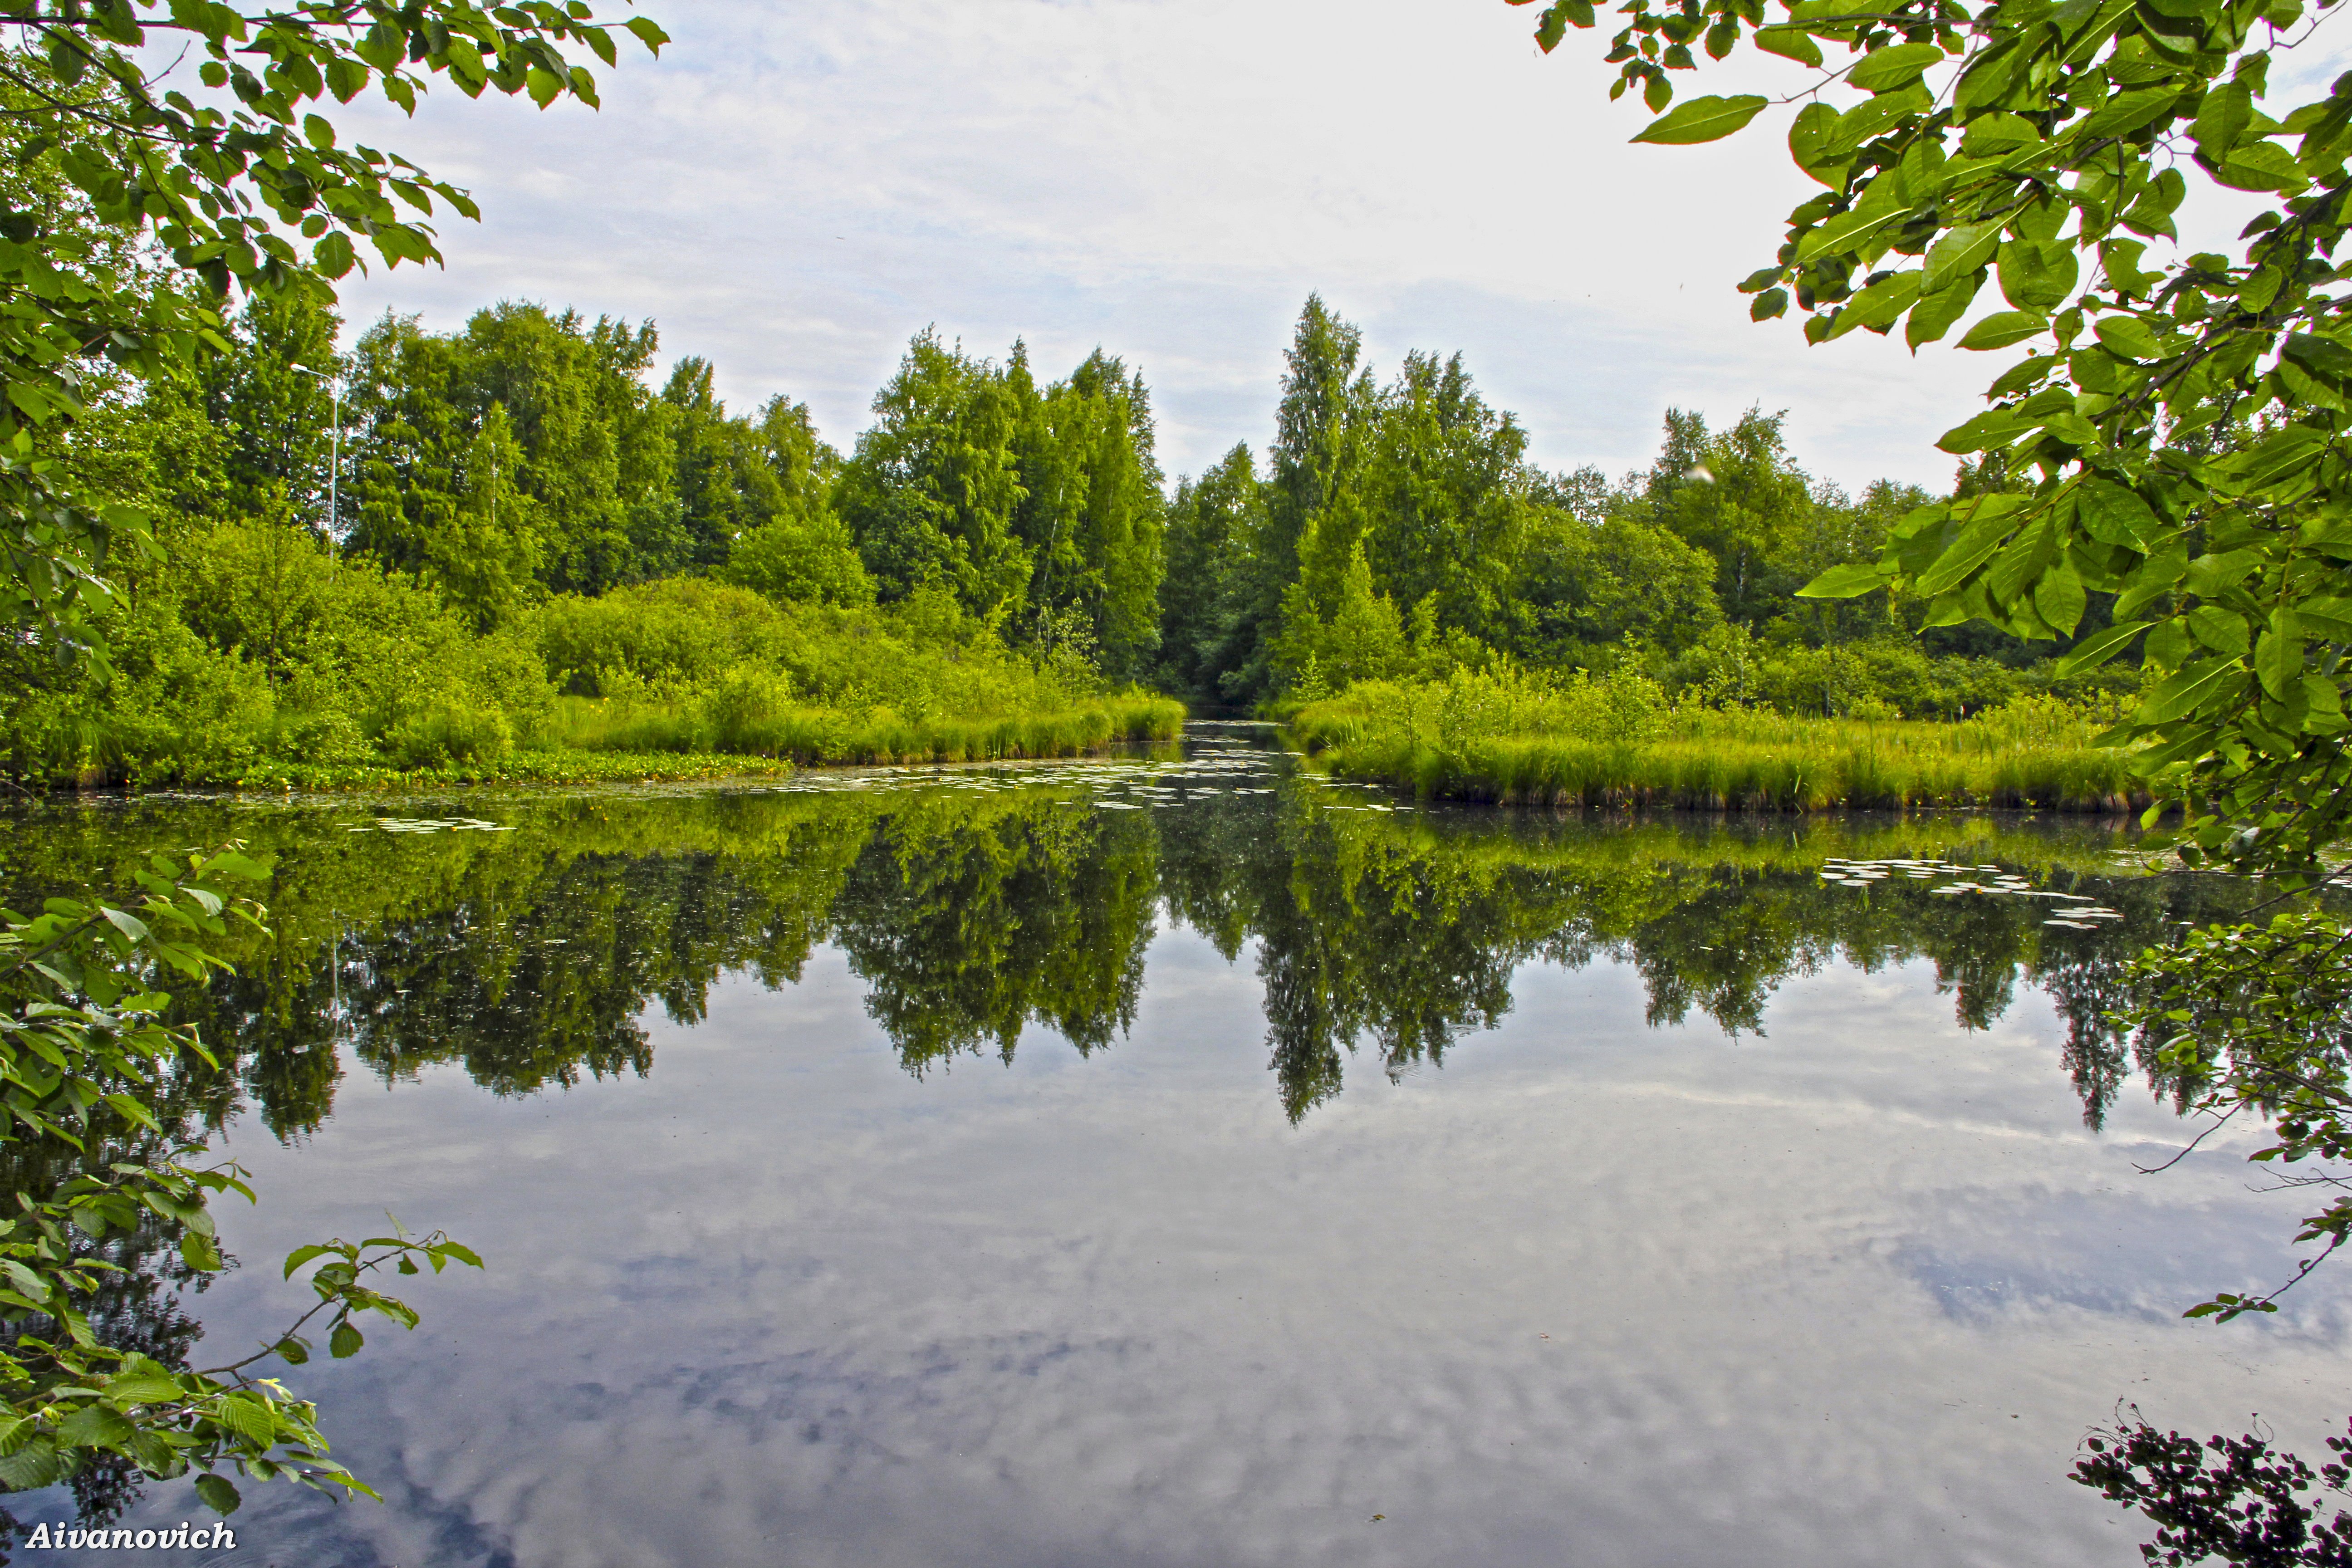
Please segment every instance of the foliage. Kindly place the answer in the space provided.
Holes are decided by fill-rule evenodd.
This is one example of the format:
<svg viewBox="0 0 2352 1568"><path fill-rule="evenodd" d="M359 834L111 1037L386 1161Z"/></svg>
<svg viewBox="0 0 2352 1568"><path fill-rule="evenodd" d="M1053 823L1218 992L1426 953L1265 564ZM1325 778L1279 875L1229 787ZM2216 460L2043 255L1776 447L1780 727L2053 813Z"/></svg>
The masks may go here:
<svg viewBox="0 0 2352 1568"><path fill-rule="evenodd" d="M341 142L329 117L309 108L328 95L346 104L371 86L410 112L431 76L446 73L461 90L596 100L593 76L566 58L565 46L585 46L610 65L615 54L609 31L585 10L534 0L492 12L463 0L306 5L253 19L226 5L24 0L5 12L23 43L0 63L18 147L49 150L73 196L63 210L11 204L0 216L0 367L8 395L0 400L0 516L7 519L7 563L0 583L6 618L53 641L77 639L107 596L110 557L148 537L149 521L131 507L79 494L38 448L37 432L82 415L91 372L106 363L156 380L178 376L220 342L217 300L235 287L255 293L319 297L357 264L362 240L388 265L439 259L431 228L394 205L430 216L436 197L472 216L470 199L398 156ZM203 104L150 77L148 46L175 37L200 54L199 79L225 105ZM124 262L114 237L147 237L185 283ZM651 21L633 17L626 26L652 48L667 40Z"/></svg>
<svg viewBox="0 0 2352 1568"><path fill-rule="evenodd" d="M283 524L234 523L189 530L130 604L100 620L116 648L110 666L60 670L20 648L6 666L16 679L0 697L0 766L26 782L307 783L341 786L393 777L621 777L623 753L647 774L709 773L756 767L760 756L829 762L891 756L1061 755L1170 731L1182 710L1166 700L1117 696L1083 659L1033 658L932 590L885 608L779 603L749 589L700 578L670 578L593 598L557 596L486 636L415 582L335 552L306 529Z"/></svg>
<svg viewBox="0 0 2352 1568"><path fill-rule="evenodd" d="M874 400L877 426L861 436L835 489L835 501L885 601L899 599L928 586L946 591L974 616L1043 626L1072 608L1082 616L1107 673L1122 680L1145 672L1160 637L1158 597L1162 573L1163 503L1148 393L1140 376L1098 349L1066 379L1038 389L1024 345L1016 342L1006 365L971 357L928 330L913 339L898 372Z"/></svg>
<svg viewBox="0 0 2352 1568"><path fill-rule="evenodd" d="M1296 710L1286 721L1292 734L1338 776L1408 786L1422 795L1535 804L1788 811L1971 804L2117 813L2132 803L2135 782L2122 756L2096 742L2109 713L2032 696L1960 723L1792 718L1772 710L1669 707L1662 688L1624 664L1602 676L1456 670L1443 682L1367 682Z"/></svg>
<svg viewBox="0 0 2352 1568"><path fill-rule="evenodd" d="M237 1490L218 1470L231 1465L247 1476L369 1490L328 1457L312 1406L245 1370L269 1356L299 1364L310 1353L301 1328L325 1311L331 1354L347 1357L364 1343L352 1314L373 1310L413 1327L415 1311L365 1282L386 1261L413 1275L421 1258L437 1272L450 1260L479 1264L467 1249L439 1235L309 1246L288 1258L286 1275L323 1258L309 1279L320 1301L263 1352L208 1372L175 1372L146 1355L101 1342L80 1307L113 1267L88 1246L141 1225L142 1209L179 1226L179 1253L197 1271L222 1266L205 1195L228 1191L252 1197L235 1165L192 1165L202 1151L184 1147L164 1157L82 1173L36 1197L0 1229L0 1312L19 1335L0 1359L7 1411L0 1419L0 1484L15 1490L57 1483L106 1455L128 1460L149 1476L195 1474L198 1496L224 1513L237 1507ZM194 1031L162 1020L170 1001L151 982L169 973L200 984L226 965L212 952L235 919L257 928L257 909L235 889L267 874L235 847L177 861L158 854L135 873L142 897L128 907L57 896L33 918L0 910L0 1108L8 1143L46 1141L81 1150L120 1124L162 1131L148 1105L163 1079L215 1059Z"/></svg>
<svg viewBox="0 0 2352 1568"><path fill-rule="evenodd" d="M2115 655L2145 633L2156 680L2123 732L2147 742L2137 764L2163 797L2201 802L2189 833L2195 854L2307 876L2352 807L2339 772L2344 721L2336 644L2352 634L2333 584L2351 550L2333 521L2347 474L2335 448L2347 417L2332 252L2343 231L2344 153L2352 143L2352 79L2274 117L2255 105L2304 9L2297 2L2082 10L2015 3L1970 11L1942 0L1897 6L1882 17L1796 12L1779 19L1724 0L1663 14L1633 0L1612 58L1658 110L1701 32L1717 58L1748 37L1760 47L1818 66L1825 41L1858 57L1835 75L1869 96L1842 110L1816 93L1790 130L1794 162L1828 190L1795 209L1778 260L1747 280L1760 319L1786 310L1793 287L1810 342L1903 323L1914 345L1948 333L1994 276L2010 309L1981 317L1959 341L1966 349L2041 345L1993 383L1990 408L1942 438L1948 451L1995 454L2030 486L1919 509L1902 521L1877 564L1834 569L1809 591L1848 595L1891 584L1929 600L1931 622L1982 619L2025 636L2065 636L2080 626L2089 592L2116 592L2118 622L2077 652L2083 661ZM2203 252L2144 268L2147 239L2171 239L2188 179L2170 160L2184 142L2203 177L2276 202L2246 226L2242 258ZM1744 126L1765 99L1694 99L1662 117L1637 141L1709 141ZM1540 34L1548 48L1591 9L1575 0L1549 9Z"/></svg>
<svg viewBox="0 0 2352 1568"><path fill-rule="evenodd" d="M530 0L488 10L464 0L302 4L259 17L201 0L16 0L0 10L16 46L0 55L11 177L0 195L0 614L11 662L48 661L59 685L108 678L103 633L146 613L157 640L207 663L177 622L124 605L104 574L156 552L152 515L104 485L106 442L74 439L128 378L256 407L286 402L284 377L203 379L234 291L254 301L246 322L287 369L320 353L300 310L326 303L366 242L386 265L438 260L429 218L437 200L473 216L466 194L396 155L342 141L323 99L347 105L372 85L405 112L439 73L466 91L596 101L594 79L567 49L615 60L614 38L585 5ZM295 1331L240 1363L189 1373L100 1342L77 1303L112 1265L75 1245L68 1226L98 1243L152 1212L177 1227L189 1268L217 1267L205 1195L243 1187L234 1168L195 1168L187 1151L84 1170L48 1194L29 1194L0 1238L0 1307L22 1332L0 1361L0 1486L41 1486L109 1462L160 1476L198 1471L197 1495L225 1513L238 1499L220 1468L365 1489L327 1457L311 1406L245 1370L269 1356L299 1363L309 1350ZM258 869L228 851L142 868L135 909L62 896L0 930L0 1145L46 1141L84 1149L110 1118L161 1131L135 1091L207 1051L197 1037L156 1021L165 999L149 982L167 973L201 981L234 903L226 884ZM288 1275L308 1260L335 1356L360 1348L353 1311L415 1316L365 1281L387 1261L408 1273L472 1256L440 1235L310 1247L289 1259ZM208 445L185 416L158 423L244 471L315 468L315 444L281 443L256 421ZM282 528L307 501L295 485L256 490L230 473L215 493ZM192 53L203 103L163 79ZM625 25L650 49L667 40L649 19Z"/></svg>
<svg viewBox="0 0 2352 1568"><path fill-rule="evenodd" d="M2253 1434L2232 1439L2213 1435L2203 1445L2177 1432L2159 1433L2134 1413L2131 1421L2086 1439L2089 1456L2075 1466L2074 1479L2102 1492L2108 1500L2137 1508L2158 1526L2156 1542L2139 1547L2144 1562L2176 1568L2213 1559L2261 1568L2342 1568L2352 1563L2352 1520L2340 1510L2326 1521L2300 1496L2316 1484L2341 1494L2352 1479L2352 1439L2330 1436L2327 1447L2338 1457L2315 1470L2296 1455L2273 1452L2267 1438Z"/></svg>

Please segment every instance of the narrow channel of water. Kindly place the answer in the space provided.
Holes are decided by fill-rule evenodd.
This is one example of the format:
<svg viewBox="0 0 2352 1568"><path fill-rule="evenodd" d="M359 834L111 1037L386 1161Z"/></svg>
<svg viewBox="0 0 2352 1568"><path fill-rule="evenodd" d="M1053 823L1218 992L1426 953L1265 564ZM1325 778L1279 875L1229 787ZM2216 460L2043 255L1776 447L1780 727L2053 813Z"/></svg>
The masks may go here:
<svg viewBox="0 0 2352 1568"><path fill-rule="evenodd" d="M384 1505L249 1486L234 1551L156 1560L388 1568L908 1565L2130 1564L2137 1523L2064 1479L2079 1437L2127 1398L2159 1423L2236 1432L2252 1412L2309 1451L2347 1415L2345 1274L2322 1271L2273 1320L2212 1327L2177 1315L2211 1291L2284 1279L2296 1196L2255 1193L2242 1137L2148 1177L2184 1130L2105 1021L2122 960L2172 922L2227 915L2246 895L2221 878L2152 877L2114 828L1994 817L1614 820L1435 808L1306 777L1254 727L1201 725L1178 755L1025 767L813 774L759 789L482 792L431 801L163 799L19 809L0 856L12 899L121 872L143 851L241 838L278 858L271 931L209 995L182 999L227 1058L159 1106L252 1168L264 1205L221 1215L241 1268L178 1281L153 1261L113 1305L115 1330L153 1344L247 1345L300 1310L275 1260L314 1237L446 1227L488 1259L487 1273L401 1281L425 1326L288 1374ZM184 1487L87 1485L82 1500L135 1529L205 1519ZM76 1517L60 1489L12 1501L26 1524ZM138 1561L141 1553L32 1552L24 1562Z"/></svg>

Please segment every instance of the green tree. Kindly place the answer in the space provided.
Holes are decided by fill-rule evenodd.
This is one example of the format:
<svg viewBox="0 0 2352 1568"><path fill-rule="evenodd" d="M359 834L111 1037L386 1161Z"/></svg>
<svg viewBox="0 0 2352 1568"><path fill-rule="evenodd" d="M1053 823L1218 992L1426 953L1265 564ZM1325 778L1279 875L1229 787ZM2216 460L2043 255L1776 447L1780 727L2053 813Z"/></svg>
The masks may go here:
<svg viewBox="0 0 2352 1568"><path fill-rule="evenodd" d="M1321 507L1307 516L1298 545L1303 584L1318 601L1335 592L1354 552L1360 547L1381 590L1401 603L1428 607L1439 628L1492 640L1507 626L1508 582L1533 512L1531 472L1523 462L1527 437L1514 416L1494 410L1478 395L1459 353L1442 363L1433 355L1411 353L1394 382L1360 403L1352 460L1327 484Z"/></svg>
<svg viewBox="0 0 2352 1568"><path fill-rule="evenodd" d="M1167 568L1160 594L1163 681L1181 692L1213 696L1219 648L1231 629L1218 614L1225 594L1255 551L1260 548L1269 522L1266 492L1247 444L1238 444L1196 480L1182 477L1170 503L1166 529Z"/></svg>
<svg viewBox="0 0 2352 1568"><path fill-rule="evenodd" d="M343 370L335 346L341 321L332 310L310 295L261 295L251 298L228 333L231 352L215 356L198 370L199 408L222 442L208 510L216 515L296 520L329 538L340 535L341 522L329 515L330 463L333 454L333 384ZM150 394L169 399L177 390L164 385Z"/></svg>
<svg viewBox="0 0 2352 1568"><path fill-rule="evenodd" d="M1779 609L1797 583L1778 581L1774 565L1808 530L1814 510L1811 482L1786 451L1781 414L1768 416L1752 407L1728 430L1709 434L1700 416L1669 410L1665 447L1650 475L1646 491L1654 521L1715 558L1717 596L1726 618L1759 627Z"/></svg>
<svg viewBox="0 0 2352 1568"><path fill-rule="evenodd" d="M1021 412L1013 441L1021 489L1013 527L1034 562L1027 603L1042 616L1075 609L1092 633L1103 672L1118 680L1143 673L1160 640L1158 596L1163 572L1164 482L1154 454L1154 429L1144 380L1098 348L1066 379L1038 392L1029 370L1025 346L1016 342L1005 376Z"/></svg>
<svg viewBox="0 0 2352 1568"><path fill-rule="evenodd" d="M1590 522L1549 506L1535 510L1509 595L1520 623L1503 642L1507 650L1538 664L1574 665L1589 658L1588 650L1631 641L1643 647L1676 652L1704 640L1724 619L1715 591L1716 562L1667 530L1621 513Z"/></svg>
<svg viewBox="0 0 2352 1568"><path fill-rule="evenodd" d="M541 503L522 489L523 454L503 406L472 407L462 341L423 332L415 318L387 317L362 337L353 354L352 402L359 429L352 468L358 505L348 545L352 552L435 585L447 602L487 627L510 616L541 582L547 552Z"/></svg>
<svg viewBox="0 0 2352 1568"><path fill-rule="evenodd" d="M1003 372L989 361L973 359L928 328L912 340L898 371L873 401L877 425L861 436L837 485L836 502L884 601L894 602L931 583L950 591L969 612L984 616L1017 613L1032 576L1033 557L1015 531L1016 511L1024 497L1013 442L1019 417L1018 400Z"/></svg>
<svg viewBox="0 0 2352 1568"><path fill-rule="evenodd" d="M1273 645L1280 634L1286 596L1300 572L1300 542L1309 522L1343 482L1354 458L1355 438L1374 393L1369 373L1358 374L1361 331L1331 312L1318 295L1311 295L1302 310L1286 359L1267 484L1265 526L1237 556L1217 610L1221 627L1209 665L1219 693L1231 701L1253 701L1274 691Z"/></svg>

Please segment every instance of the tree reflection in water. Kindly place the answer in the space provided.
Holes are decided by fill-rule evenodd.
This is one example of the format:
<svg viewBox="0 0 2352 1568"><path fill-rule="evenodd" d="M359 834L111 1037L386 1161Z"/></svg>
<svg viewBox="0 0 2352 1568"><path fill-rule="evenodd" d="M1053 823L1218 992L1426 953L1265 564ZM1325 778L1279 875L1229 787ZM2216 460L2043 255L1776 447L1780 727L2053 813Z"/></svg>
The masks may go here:
<svg viewBox="0 0 2352 1568"><path fill-rule="evenodd" d="M1925 960L1968 1028L1987 1028L2031 985L2049 996L2069 1028L2063 1063L2095 1126L2136 1065L2112 1025L2121 961L2172 922L2227 916L2248 897L2225 879L2123 875L2116 833L2095 826L1999 825L1987 818L1607 821L1476 811L1402 812L1301 777L1236 773L1273 762L1226 748L1219 765L1169 764L1160 775L1094 769L905 777L875 787L489 797L467 804L507 831L386 831L361 808L182 800L31 810L0 846L0 875L18 908L53 887L110 883L144 850L240 838L277 858L270 932L247 939L235 973L177 1001L221 1058L163 1087L155 1109L165 1127L198 1138L249 1104L282 1140L320 1127L347 1071L396 1081L446 1063L502 1097L653 1068L648 1010L685 1025L703 1018L713 983L740 973L774 988L795 984L819 945L835 946L866 988L866 1009L917 1078L969 1052L1011 1059L1035 1026L1089 1054L1113 1046L1137 1017L1150 940L1162 923L1193 930L1231 963L1250 956L1261 979L1274 1087L1293 1121L1341 1092L1346 1061L1360 1048L1398 1076L1503 1019L1521 965L1622 963L1641 975L1654 1027L1705 1016L1732 1037L1763 1035L1774 988L1839 961L1867 972ZM2046 888L2093 892L2125 918L2095 931L2053 928L2032 899L1938 895L1906 878L1859 889L1825 883L1818 868L1831 857L1946 856L2011 867ZM104 1244L123 1270L91 1306L106 1338L179 1364L194 1337L166 1227ZM127 1476L92 1469L75 1484L85 1519L111 1518L135 1492ZM60 1182L78 1156L62 1149L26 1153L0 1176L17 1192Z"/></svg>
<svg viewBox="0 0 2352 1568"><path fill-rule="evenodd" d="M1525 963L1626 963L1643 977L1653 1026L1704 1016L1733 1037L1762 1035L1776 986L1839 961L1868 972L1925 959L1967 1028L1987 1028L2014 1005L2021 984L2047 993L2070 1028L2063 1063L2095 1124L2130 1072L2127 1047L2110 1028L2116 962L2170 922L2226 915L2243 895L2224 879L2124 875L2110 830L1945 817L1906 822L1705 819L1633 824L1494 813L1382 813L1298 778L1260 794L1184 786L1147 812L1100 809L1100 778L1075 784L1045 773L982 788L927 788L919 776L887 789L519 797L468 805L503 816L511 832L382 833L359 812L177 802L43 813L9 838L0 868L20 901L50 886L97 879L145 847L244 837L278 860L270 932L236 953L238 973L179 1003L220 1050L229 1079L203 1114L214 1121L249 1100L280 1138L319 1126L346 1070L397 1080L452 1062L491 1092L511 1096L652 1068L647 1010L688 1025L703 1017L713 983L741 972L773 988L796 983L815 947L835 945L867 987L867 1009L913 1074L975 1051L1009 1060L1034 1026L1088 1053L1113 1045L1137 1016L1149 943L1161 922L1194 930L1234 963L1255 942L1276 1087L1294 1120L1339 1092L1346 1059L1367 1048L1391 1075L1428 1063L1509 1012L1511 975ZM2126 918L2096 931L2050 928L2035 900L1931 895L1926 884L1895 878L1864 891L1822 881L1823 858L1964 853L2063 890L2091 890Z"/></svg>

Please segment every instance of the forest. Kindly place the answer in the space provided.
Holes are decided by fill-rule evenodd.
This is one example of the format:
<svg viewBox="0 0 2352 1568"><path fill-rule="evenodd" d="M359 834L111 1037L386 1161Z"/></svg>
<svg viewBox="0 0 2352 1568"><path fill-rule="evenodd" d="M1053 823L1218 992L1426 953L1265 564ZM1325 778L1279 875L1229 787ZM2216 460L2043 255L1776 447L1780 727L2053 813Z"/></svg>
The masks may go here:
<svg viewBox="0 0 2352 1568"><path fill-rule="evenodd" d="M25 785L689 776L833 762L1070 754L1117 740L1167 739L1187 710L1300 717L1319 746L1336 712L1390 710L1396 691L1506 690L1538 700L1481 710L1542 714L1591 692L1653 716L1820 719L1889 735L2026 704L2081 739L2132 669L2061 680L2050 661L2069 646L1972 625L1927 626L1918 604L1803 599L1795 591L1827 568L1867 556L1896 520L1935 497L1884 480L1853 496L1801 468L1775 413L1666 410L1656 459L1624 477L1538 468L1519 418L1484 399L1461 355L1409 353L1389 379L1364 361L1360 331L1310 297L1288 350L1272 438L1168 482L1143 372L1099 348L1059 379L1041 378L1024 342L992 359L928 329L916 334L845 452L786 395L730 413L701 357L662 365L656 325L502 301L446 335L389 315L339 349L342 322L303 295L256 298L192 377L114 378L87 417L46 437L75 481L157 519L152 554L125 562L104 629L110 659L63 663L19 643L0 710L0 766ZM1955 493L1999 488L1997 472L1961 462ZM2095 601L2077 634L2106 624Z"/></svg>

